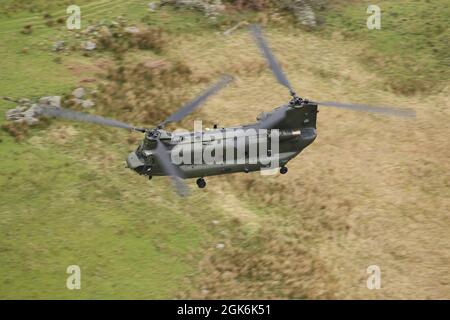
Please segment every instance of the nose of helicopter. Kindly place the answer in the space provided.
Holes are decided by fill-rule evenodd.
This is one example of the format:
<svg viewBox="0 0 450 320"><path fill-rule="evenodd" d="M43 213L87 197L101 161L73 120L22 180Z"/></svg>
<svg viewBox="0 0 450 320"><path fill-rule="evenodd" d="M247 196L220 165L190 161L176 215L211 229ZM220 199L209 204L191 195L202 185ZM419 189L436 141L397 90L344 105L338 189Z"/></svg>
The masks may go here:
<svg viewBox="0 0 450 320"><path fill-rule="evenodd" d="M140 158L137 156L136 152L133 152L128 155L126 162L129 169L136 170L146 165L145 164L142 160L141 162Z"/></svg>

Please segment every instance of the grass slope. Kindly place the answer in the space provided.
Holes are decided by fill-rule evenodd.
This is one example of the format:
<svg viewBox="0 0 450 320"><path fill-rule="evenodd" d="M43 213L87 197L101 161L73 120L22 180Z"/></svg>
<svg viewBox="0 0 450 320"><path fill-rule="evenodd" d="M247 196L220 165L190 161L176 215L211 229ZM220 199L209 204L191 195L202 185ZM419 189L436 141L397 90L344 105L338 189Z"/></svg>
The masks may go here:
<svg viewBox="0 0 450 320"><path fill-rule="evenodd" d="M130 148L126 142L128 135L96 127L68 124L68 126L52 125L49 139L44 132L33 130L30 139L18 144L4 132L0 132L1 173L0 226L1 230L0 271L0 297L8 298L171 298L183 288L184 277L194 271L194 257L206 236L198 221L193 221L188 206L199 207L194 198L190 204L173 199L174 195L163 181L156 186L140 179L124 168L124 159ZM0 82L1 96L34 97L68 92L80 77L67 70L66 63L91 64L90 60L78 54L63 59L63 64L54 62L55 54L50 51L52 43L68 32L44 26L34 14L28 20L36 23L32 36L19 34L25 20L14 17L2 19L2 45L0 49L2 76ZM67 266L78 264L82 271L83 287L82 291L68 291L65 286ZM125 13L126 3L104 12L97 7L86 10L92 19L99 19L106 14L114 16ZM127 9L130 15L144 16L145 12L142 5L137 7L130 3ZM112 147L98 148L113 136L120 137ZM2 112L14 105L0 101ZM104 141L89 139L93 136L103 137ZM21 53L23 48L29 48L27 53ZM208 209L207 203L201 207Z"/></svg>
<svg viewBox="0 0 450 320"><path fill-rule="evenodd" d="M338 32L351 41L359 41L367 44L365 50L357 55L360 61L367 65L372 72L378 72L387 79L387 85L399 93L408 94L424 91L434 91L442 89L446 82L450 77L450 48L448 40L450 36L450 29L448 25L448 20L450 16L450 9L446 1L441 0L435 1L420 0L416 1L402 0L398 1L378 1L376 5L381 8L381 30L369 30L366 26L366 20L369 16L366 12L367 8L372 2L368 1L348 2L340 1L332 5L324 14L326 23L325 32Z"/></svg>
<svg viewBox="0 0 450 320"><path fill-rule="evenodd" d="M292 29L268 28L271 43L294 85L303 94L312 98L410 106L418 111L418 119L410 121L325 109L320 113L318 142L291 163L289 176L264 179L257 175L239 175L211 178L206 191L193 190L191 198L175 198L166 179L143 180L125 169L122 161L134 145L128 143L129 133L89 125L55 121L45 130L33 129L28 140L18 143L0 131L0 185L0 297L5 299L22 298L172 298L180 296L206 298L448 298L449 241L448 158L449 113L448 81L441 93L406 96L386 90L386 83L404 79L404 68L392 70L392 60L380 55L386 45L394 57L401 54L390 39L394 29L388 28L369 39L359 36L357 28L343 26L352 35L349 39L329 38ZM115 2L108 6L98 0L81 9L92 20L124 14L132 21L145 21L169 29L172 42L163 57L185 60L196 74L211 78L224 71L237 75L236 83L211 101L196 117L227 126L253 121L257 113L282 103L287 97L285 90L275 84L246 32L240 30L231 37L221 36L196 13L166 9L147 17L145 1ZM54 63L55 54L50 51L52 43L70 35L67 31L45 27L40 14L28 13L20 5L16 12L1 20L0 66L4 76L0 77L0 96L33 97L66 93L85 75L68 71L67 65L90 65L103 56L85 57L77 53L62 57L62 63ZM365 289L366 267L377 263L383 271L382 290L376 292ZM82 270L82 291L70 291L65 288L67 265L78 264ZM377 73L370 72L364 59L355 60L355 53L364 53L367 47L380 42L385 43L371 54L387 63L376 66ZM330 10L329 31L342 30L343 20ZM45 1L36 1L37 9L62 11L57 1L48 9ZM30 20L34 26L32 35L23 35L18 32ZM340 7L342 16L355 16L355 7ZM411 50L406 54L421 60L425 50ZM0 101L0 112L12 106L8 102ZM404 10L409 18L417 17L416 11ZM432 72L439 65L423 64ZM428 6L421 2L409 1L404 3ZM413 33L408 33L408 39L418 40ZM226 246L223 250L216 249L219 242ZM135 55L154 57L144 52Z"/></svg>

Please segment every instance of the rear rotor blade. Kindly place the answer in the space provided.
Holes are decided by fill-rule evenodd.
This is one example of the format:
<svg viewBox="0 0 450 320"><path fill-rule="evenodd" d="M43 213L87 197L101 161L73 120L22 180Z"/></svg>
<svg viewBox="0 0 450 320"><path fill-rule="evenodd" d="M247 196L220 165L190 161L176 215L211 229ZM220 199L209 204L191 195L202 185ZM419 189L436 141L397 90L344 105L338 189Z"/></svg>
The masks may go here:
<svg viewBox="0 0 450 320"><path fill-rule="evenodd" d="M144 129L136 128L128 124L115 120L106 118L99 116L75 111L67 109L50 107L45 107L47 108L42 108L41 115L49 117L63 118L69 120L84 122L92 123L106 126L120 128L129 130L144 131Z"/></svg>
<svg viewBox="0 0 450 320"><path fill-rule="evenodd" d="M158 159L158 163L166 175L171 177L174 186L178 194L183 197L188 195L188 189L187 187L181 178L181 174L178 168L173 164L170 156L169 155L169 151L161 141L157 139L157 145L155 150L155 154Z"/></svg>
<svg viewBox="0 0 450 320"><path fill-rule="evenodd" d="M222 89L233 80L233 77L227 75L220 78L222 79L206 90L200 95L193 100L189 102L178 110L178 111L173 114L160 124L160 127L162 127L168 123L172 122L176 122L182 120L186 116L191 113L200 106L211 96L215 94Z"/></svg>
<svg viewBox="0 0 450 320"><path fill-rule="evenodd" d="M268 62L270 68L277 79L279 83L286 87L290 90L291 94L294 94L294 91L291 85L283 71L281 67L275 58L264 36L260 26L256 25L251 25L250 29L255 41L260 49L263 55Z"/></svg>
<svg viewBox="0 0 450 320"><path fill-rule="evenodd" d="M349 104L334 102L313 102L315 103L324 106L346 109L358 111L387 114L396 116L405 117L415 117L416 113L413 109L409 109L405 108L406 109L391 107L379 107L371 106L363 104Z"/></svg>

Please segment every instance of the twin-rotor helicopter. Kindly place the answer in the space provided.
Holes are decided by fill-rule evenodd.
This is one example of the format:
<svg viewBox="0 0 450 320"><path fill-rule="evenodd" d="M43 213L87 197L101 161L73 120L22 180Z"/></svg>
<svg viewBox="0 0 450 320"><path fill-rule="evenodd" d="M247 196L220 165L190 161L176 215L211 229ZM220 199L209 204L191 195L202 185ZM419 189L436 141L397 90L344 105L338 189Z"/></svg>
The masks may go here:
<svg viewBox="0 0 450 320"><path fill-rule="evenodd" d="M199 188L206 188L205 177L242 172L248 173L267 169L267 165L260 162L252 162L247 159L241 159L237 161L214 163L198 163L176 164L172 162L171 152L178 145L184 143L196 143L196 139L202 139L204 132L191 132L187 134L191 139L174 139L174 135L164 129L167 124L178 122L198 108L210 97L228 85L234 78L225 75L222 79L167 118L154 128L140 128L115 120L61 108L44 108L43 115L110 126L144 133L144 139L137 149L129 155L126 161L127 167L141 175L151 178L155 176L171 176L179 195L187 195L187 187L183 181L185 179L197 178L197 184ZM216 133L232 131L235 135L225 135L225 139L232 139L236 141L243 130L235 129L252 129L256 132L265 132L269 135L272 130L279 130L279 146L277 155L270 155L277 157L281 174L286 174L288 170L286 165L314 141L317 136L317 123L318 105L399 116L414 117L416 113L410 109L402 109L390 107L376 107L359 104L347 104L335 102L318 102L299 97L294 90L271 51L260 27L253 24L250 28L253 37L268 65L279 83L289 89L291 99L288 103L258 117L256 123L230 128L215 128L207 131L208 135ZM210 139L206 139L200 144L204 149L211 143ZM253 140L247 138L245 149L250 149ZM247 151L243 157L249 157ZM228 145L225 140L223 145Z"/></svg>

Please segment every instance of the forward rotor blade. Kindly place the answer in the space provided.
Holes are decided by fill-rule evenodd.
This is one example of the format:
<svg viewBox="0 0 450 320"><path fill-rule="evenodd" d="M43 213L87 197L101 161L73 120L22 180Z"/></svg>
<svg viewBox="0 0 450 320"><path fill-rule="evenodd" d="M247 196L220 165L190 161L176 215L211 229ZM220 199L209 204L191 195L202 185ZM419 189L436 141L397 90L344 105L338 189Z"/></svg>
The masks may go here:
<svg viewBox="0 0 450 320"><path fill-rule="evenodd" d="M166 175L171 177L174 186L178 194L183 197L188 195L188 189L187 187L181 178L181 174L178 168L173 164L170 156L169 155L169 151L161 141L157 139L157 146L155 150L155 154L158 159L158 163Z"/></svg>
<svg viewBox="0 0 450 320"><path fill-rule="evenodd" d="M255 41L260 49L263 55L268 62L270 68L280 84L281 84L289 89L291 93L295 93L291 85L283 71L281 67L275 58L264 36L260 26L256 25L251 25L250 29Z"/></svg>
<svg viewBox="0 0 450 320"><path fill-rule="evenodd" d="M349 104L334 102L313 102L315 103L324 106L346 109L358 111L387 114L396 116L405 117L416 117L416 112L412 109L404 109L392 107L378 107L361 104Z"/></svg>
<svg viewBox="0 0 450 320"><path fill-rule="evenodd" d="M59 108L48 107L46 108L42 108L41 115L48 117L64 118L64 119L76 121L92 123L106 126L125 129L130 130L141 131L145 131L144 129L136 128L128 124L115 120L106 118L99 116L75 111L67 109Z"/></svg>
<svg viewBox="0 0 450 320"><path fill-rule="evenodd" d="M193 100L189 102L182 107L176 112L169 117L163 122L162 122L160 126L163 126L171 122L176 122L182 120L186 116L202 105L209 97L215 94L222 89L233 80L233 77L226 75L221 78L217 83L205 90L202 94L198 96Z"/></svg>

